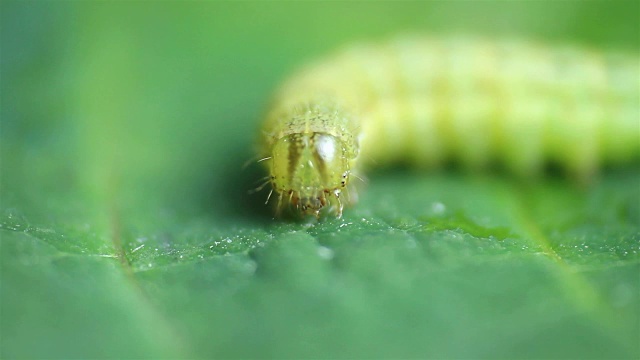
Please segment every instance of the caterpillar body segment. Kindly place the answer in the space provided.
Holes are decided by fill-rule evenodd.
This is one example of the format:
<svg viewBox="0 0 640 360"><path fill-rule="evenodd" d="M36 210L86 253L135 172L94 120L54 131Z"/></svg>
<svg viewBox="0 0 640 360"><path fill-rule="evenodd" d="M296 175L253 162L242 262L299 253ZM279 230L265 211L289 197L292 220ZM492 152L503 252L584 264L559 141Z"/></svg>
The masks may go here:
<svg viewBox="0 0 640 360"><path fill-rule="evenodd" d="M568 173L583 179L595 173L602 164L632 161L640 157L640 61L637 54L603 53L571 47L546 47L536 44L513 41L493 42L475 39L450 39L403 38L380 45L359 45L348 48L334 56L306 67L289 79L276 94L265 120L261 145L261 156L269 158L267 165L280 208L288 203L305 213L319 215L322 208L327 207L341 215L343 206L350 201L342 195L347 191L353 177L364 168L402 162L424 167L434 167L453 160L473 169L497 164L515 173L526 176L539 174L548 163L556 164Z"/></svg>

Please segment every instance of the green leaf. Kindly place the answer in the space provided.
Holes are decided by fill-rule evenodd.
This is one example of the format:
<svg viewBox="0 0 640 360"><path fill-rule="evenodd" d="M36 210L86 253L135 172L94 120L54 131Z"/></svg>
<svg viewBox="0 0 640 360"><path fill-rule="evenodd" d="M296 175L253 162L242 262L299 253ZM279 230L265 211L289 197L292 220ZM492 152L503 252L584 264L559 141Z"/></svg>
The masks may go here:
<svg viewBox="0 0 640 360"><path fill-rule="evenodd" d="M262 175L260 167L241 168L251 158L261 113L273 88L297 65L351 41L410 31L443 33L458 32L524 36L549 42L572 41L600 48L640 49L639 6L636 2L495 2L362 3L62 2L3 2L1 6L1 50L0 349L1 358L256 358L373 358L640 358L640 169L635 166L604 171L600 180L584 188L556 176L525 182L501 174L427 173L393 169L370 175L358 205L346 210L344 219L301 222L274 220L263 202L266 194L246 195Z"/></svg>

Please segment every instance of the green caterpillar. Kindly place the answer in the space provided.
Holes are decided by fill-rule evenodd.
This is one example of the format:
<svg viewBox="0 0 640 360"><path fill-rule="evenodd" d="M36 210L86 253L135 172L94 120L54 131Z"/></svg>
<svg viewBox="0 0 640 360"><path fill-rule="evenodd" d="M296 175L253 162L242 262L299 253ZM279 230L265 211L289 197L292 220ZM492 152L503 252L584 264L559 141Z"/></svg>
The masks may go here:
<svg viewBox="0 0 640 360"><path fill-rule="evenodd" d="M354 176L373 163L378 166L402 161L425 167L435 167L445 162L454 160L469 168L480 168L496 163L513 172L526 176L536 175L551 163L580 178L589 178L603 164L629 162L640 156L640 62L637 54L603 53L569 46L551 47L516 41L494 42L476 39L402 38L379 45L358 45L348 48L329 58L307 66L287 81L277 93L267 113L262 133L260 156L269 170L268 182L277 195L278 209L291 204L304 214L318 215L326 206L340 218L345 204L356 202L343 196Z"/></svg>

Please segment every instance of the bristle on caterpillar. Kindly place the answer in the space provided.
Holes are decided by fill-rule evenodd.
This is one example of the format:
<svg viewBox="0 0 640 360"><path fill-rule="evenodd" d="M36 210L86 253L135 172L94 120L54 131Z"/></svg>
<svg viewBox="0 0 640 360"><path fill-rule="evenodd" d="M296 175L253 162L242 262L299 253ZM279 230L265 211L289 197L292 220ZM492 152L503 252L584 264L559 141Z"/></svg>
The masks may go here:
<svg viewBox="0 0 640 360"><path fill-rule="evenodd" d="M322 209L328 208L340 218L344 205L356 201L343 196L358 172L375 162L376 166L402 161L424 167L435 167L452 159L471 169L497 164L510 171L525 176L537 175L548 164L555 164L574 176L585 179L594 174L602 164L626 162L640 158L640 61L637 54L607 53L571 47L547 47L537 44L514 41L495 42L473 39L402 38L378 45L358 45L347 48L333 56L303 68L281 87L268 110L262 133L260 157L268 168L278 210L291 205L304 214L320 215Z"/></svg>

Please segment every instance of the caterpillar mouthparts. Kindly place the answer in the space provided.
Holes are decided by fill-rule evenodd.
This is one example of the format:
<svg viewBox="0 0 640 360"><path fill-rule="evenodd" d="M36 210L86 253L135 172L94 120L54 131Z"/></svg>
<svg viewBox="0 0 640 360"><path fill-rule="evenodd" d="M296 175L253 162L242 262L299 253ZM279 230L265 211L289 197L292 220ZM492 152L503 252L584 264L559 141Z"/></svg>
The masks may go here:
<svg viewBox="0 0 640 360"><path fill-rule="evenodd" d="M361 153L380 166L403 161L430 168L452 159L470 168L481 168L491 163L497 163L515 173L527 176L538 174L548 162L558 165L569 173L585 179L595 173L601 164L626 162L640 158L640 61L637 55L601 53L570 47L547 47L531 43L469 39L434 39L419 37L398 39L378 45L355 45L328 59L310 65L288 80L277 93L267 113L262 133L260 154L270 173L269 181L277 196L277 213L285 206L293 206L302 214L320 216L325 207L340 217L345 206L357 200L351 181L365 165Z"/></svg>

